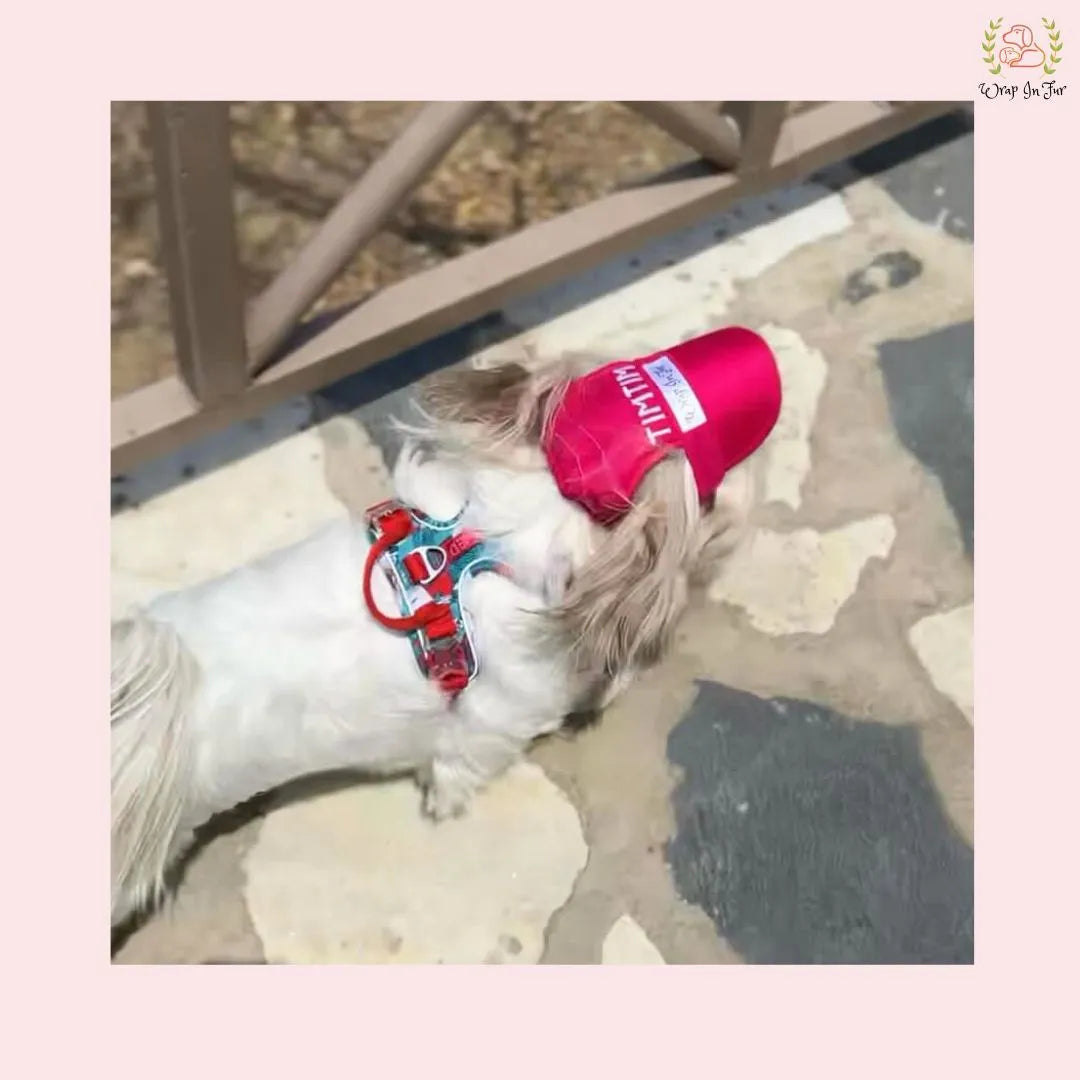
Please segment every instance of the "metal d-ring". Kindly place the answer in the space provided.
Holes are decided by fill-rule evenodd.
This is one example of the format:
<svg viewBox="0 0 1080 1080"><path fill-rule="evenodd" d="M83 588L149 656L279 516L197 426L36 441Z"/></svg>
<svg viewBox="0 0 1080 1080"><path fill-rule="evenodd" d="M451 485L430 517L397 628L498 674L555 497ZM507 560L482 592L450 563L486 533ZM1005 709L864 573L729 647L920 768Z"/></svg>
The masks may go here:
<svg viewBox="0 0 1080 1080"><path fill-rule="evenodd" d="M414 553L419 555L427 574L416 584L425 586L432 582L447 566L449 561L445 551L439 545L428 545L416 549ZM438 560L434 565L430 553L437 553Z"/></svg>

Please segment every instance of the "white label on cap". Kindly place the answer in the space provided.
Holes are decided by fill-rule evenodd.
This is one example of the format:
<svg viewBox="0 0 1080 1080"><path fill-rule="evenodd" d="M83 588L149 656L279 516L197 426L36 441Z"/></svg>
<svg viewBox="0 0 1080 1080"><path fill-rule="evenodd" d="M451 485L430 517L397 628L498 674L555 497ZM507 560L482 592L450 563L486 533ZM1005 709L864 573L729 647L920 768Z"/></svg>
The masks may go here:
<svg viewBox="0 0 1080 1080"><path fill-rule="evenodd" d="M706 423L707 417L695 393L682 373L666 354L654 360L643 364L643 368L658 388L671 410L682 432L688 432Z"/></svg>

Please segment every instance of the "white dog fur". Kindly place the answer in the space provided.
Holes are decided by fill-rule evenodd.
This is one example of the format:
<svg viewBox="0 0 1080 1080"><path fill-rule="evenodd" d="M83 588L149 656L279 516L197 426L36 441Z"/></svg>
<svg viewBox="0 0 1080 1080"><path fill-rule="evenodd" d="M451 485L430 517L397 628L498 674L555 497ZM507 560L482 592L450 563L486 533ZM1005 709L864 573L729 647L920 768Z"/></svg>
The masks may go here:
<svg viewBox="0 0 1080 1080"><path fill-rule="evenodd" d="M540 435L568 377L582 369L576 360L530 374L514 364L490 371L456 370L430 386L426 410L432 424L414 435L394 467L396 498L436 518L452 517L464 505L466 524L497 540L512 576L482 574L466 582L461 595L475 633L481 671L453 705L419 670L407 639L376 624L364 604L361 583L368 542L363 520L341 520L296 545L204 584L162 597L112 628L112 924L161 898L166 872L209 817L305 774L348 768L378 775L413 772L424 790L424 809L437 819L462 812L476 791L520 757L533 739L558 728L570 713L604 707L640 669L661 658L694 585L709 581L746 532L754 485L748 462L728 474L709 507L700 507L689 464L674 453L648 473L625 520L605 529L560 495L539 447ZM374 597L385 612L397 610L389 584L376 574Z"/></svg>

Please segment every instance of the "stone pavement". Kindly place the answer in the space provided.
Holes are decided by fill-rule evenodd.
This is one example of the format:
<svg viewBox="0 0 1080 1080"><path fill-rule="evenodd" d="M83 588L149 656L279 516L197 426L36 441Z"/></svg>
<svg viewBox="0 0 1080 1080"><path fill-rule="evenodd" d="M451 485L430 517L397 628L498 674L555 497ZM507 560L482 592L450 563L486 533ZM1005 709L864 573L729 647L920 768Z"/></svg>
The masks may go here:
<svg viewBox="0 0 1080 1080"><path fill-rule="evenodd" d="M169 906L114 946L114 962L683 963L855 962L970 963L973 955L972 133L967 116L948 119L794 187L757 199L387 363L113 482L113 607L225 571L385 495L397 441L386 420L408 414L411 382L434 368L519 354L526 343L543 355L577 347L611 356L640 354L722 324L744 323L765 333L779 357L785 392L783 415L765 451L766 488L755 537L739 563L690 614L673 655L587 730L550 738L478 800L469 816L436 827L422 818L414 785L321 777L259 799L209 827Z"/></svg>

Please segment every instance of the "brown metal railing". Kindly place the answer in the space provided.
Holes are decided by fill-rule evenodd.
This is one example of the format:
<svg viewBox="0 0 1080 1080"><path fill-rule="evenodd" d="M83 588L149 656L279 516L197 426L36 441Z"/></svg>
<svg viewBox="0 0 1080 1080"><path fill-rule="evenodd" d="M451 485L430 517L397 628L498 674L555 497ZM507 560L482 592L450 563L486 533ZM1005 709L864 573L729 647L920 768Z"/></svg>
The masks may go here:
<svg viewBox="0 0 1080 1080"><path fill-rule="evenodd" d="M415 190L483 111L483 103L439 102L427 104L394 143L371 166L342 199L292 261L251 306L248 324L252 371L260 371L309 308L344 269L360 247L370 240Z"/></svg>
<svg viewBox="0 0 1080 1080"><path fill-rule="evenodd" d="M785 183L957 107L951 102L887 103L831 102L791 109L788 102L624 103L696 151L716 168L712 173L625 189L392 285L303 343L289 350L288 339L305 314L352 259L418 187L485 108L478 102L429 103L351 188L298 253L262 293L247 304L242 293L234 216L228 103L160 102L148 104L162 242L179 373L113 401L113 472L173 448L207 430L253 414L295 393L309 392L501 306L512 297L550 283L765 188Z"/></svg>

